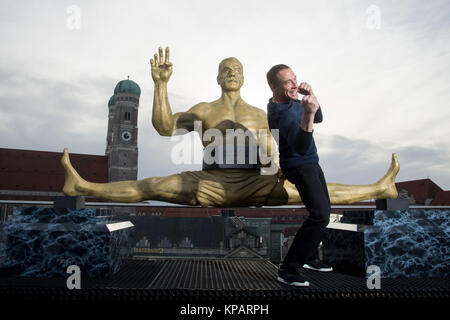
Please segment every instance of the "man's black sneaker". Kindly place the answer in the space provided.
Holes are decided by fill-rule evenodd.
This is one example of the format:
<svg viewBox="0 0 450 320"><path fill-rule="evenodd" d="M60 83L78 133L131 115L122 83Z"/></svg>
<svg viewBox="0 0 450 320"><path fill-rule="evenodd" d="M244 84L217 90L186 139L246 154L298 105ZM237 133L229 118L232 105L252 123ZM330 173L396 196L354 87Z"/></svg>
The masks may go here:
<svg viewBox="0 0 450 320"><path fill-rule="evenodd" d="M317 271L325 272L329 272L333 271L333 268L330 266L325 264L321 261L319 259L315 259L304 264L303 267L303 268Z"/></svg>
<svg viewBox="0 0 450 320"><path fill-rule="evenodd" d="M281 269L278 273L277 281L281 282L281 283L294 286L309 286L309 282L304 279L298 272L293 273L286 271L288 270Z"/></svg>

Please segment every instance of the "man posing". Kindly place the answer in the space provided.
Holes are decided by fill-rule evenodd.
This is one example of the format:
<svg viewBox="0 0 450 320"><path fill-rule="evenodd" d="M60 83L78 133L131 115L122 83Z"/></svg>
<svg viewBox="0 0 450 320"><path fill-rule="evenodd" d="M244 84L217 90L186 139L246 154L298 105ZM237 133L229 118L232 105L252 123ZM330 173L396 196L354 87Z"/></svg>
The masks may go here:
<svg viewBox="0 0 450 320"><path fill-rule="evenodd" d="M279 270L278 281L295 286L308 286L309 284L297 270L301 267L321 271L332 271L332 268L322 263L318 258L317 248L321 240L325 229L329 222L330 210L330 200L324 175L319 164L319 160L313 136L313 123L318 123L322 121L322 113L317 99L310 85L304 82L298 85L295 74L288 66L281 64L271 68L267 74L268 83L273 93L273 97L269 100L268 109L268 122L271 130L279 129L279 141L280 167L284 175L291 183L295 185L309 213L309 217L298 231L292 244ZM305 96L301 101L297 98L299 93Z"/></svg>

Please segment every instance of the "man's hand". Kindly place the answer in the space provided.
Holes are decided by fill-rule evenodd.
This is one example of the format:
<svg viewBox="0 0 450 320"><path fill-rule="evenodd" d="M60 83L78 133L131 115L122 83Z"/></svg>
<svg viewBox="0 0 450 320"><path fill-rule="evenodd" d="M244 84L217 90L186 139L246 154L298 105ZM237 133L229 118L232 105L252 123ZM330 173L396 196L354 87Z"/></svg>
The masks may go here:
<svg viewBox="0 0 450 320"><path fill-rule="evenodd" d="M151 65L151 69L152 77L155 83L167 83L171 75L173 70L173 66L171 62L169 62L169 48L166 46L165 59L163 55L163 51L162 47L159 47L159 58L157 54L154 55L154 60L150 58Z"/></svg>
<svg viewBox="0 0 450 320"><path fill-rule="evenodd" d="M319 108L319 104L317 99L312 90L311 86L305 82L302 82L298 88L298 92L304 95L301 103L303 112L301 123L301 127L304 131L308 132L312 132L313 130L314 117Z"/></svg>
<svg viewBox="0 0 450 320"><path fill-rule="evenodd" d="M308 83L304 82L302 82L298 87L298 93L302 94L303 95L314 95L314 94L311 87Z"/></svg>
<svg viewBox="0 0 450 320"><path fill-rule="evenodd" d="M313 95L305 95L302 100L302 104L303 112L304 115L310 115L314 116L314 115L317 111L319 108L319 104L317 98Z"/></svg>
<svg viewBox="0 0 450 320"><path fill-rule="evenodd" d="M304 82L302 82L298 87L298 92L304 96L302 100L303 113L306 114L310 114L314 115L319 108L319 104L317 99L314 94L311 87L308 83Z"/></svg>

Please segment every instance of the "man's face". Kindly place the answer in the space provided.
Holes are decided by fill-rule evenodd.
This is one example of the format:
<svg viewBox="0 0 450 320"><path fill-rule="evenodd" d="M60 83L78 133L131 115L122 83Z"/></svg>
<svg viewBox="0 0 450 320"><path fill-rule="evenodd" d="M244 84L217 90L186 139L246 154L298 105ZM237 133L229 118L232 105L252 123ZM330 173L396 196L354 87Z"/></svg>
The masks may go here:
<svg viewBox="0 0 450 320"><path fill-rule="evenodd" d="M272 90L276 98L283 100L290 100L288 99L297 100L298 98L298 86L295 73L289 68L280 70L277 74L278 82Z"/></svg>
<svg viewBox="0 0 450 320"><path fill-rule="evenodd" d="M238 61L234 60L228 60L223 62L220 68L218 77L217 78L218 83L222 88L223 90L228 91L236 91L240 89L243 84L244 80L242 69L242 65Z"/></svg>

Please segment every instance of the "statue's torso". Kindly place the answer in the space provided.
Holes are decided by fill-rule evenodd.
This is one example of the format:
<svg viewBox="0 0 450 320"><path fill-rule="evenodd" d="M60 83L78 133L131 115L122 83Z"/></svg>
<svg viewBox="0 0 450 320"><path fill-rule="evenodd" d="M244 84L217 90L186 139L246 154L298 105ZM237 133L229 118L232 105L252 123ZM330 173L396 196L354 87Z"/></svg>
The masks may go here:
<svg viewBox="0 0 450 320"><path fill-rule="evenodd" d="M266 113L264 111L255 107L249 105L241 99L233 106L225 102L221 99L208 103L200 104L191 111L202 124L202 142L205 148L203 169L224 168L231 168L254 169L259 167L258 153L259 139L258 132L263 129L268 130ZM219 151L220 155L216 155L218 146L206 148L212 142L222 144ZM222 138L221 142L216 141L217 130L219 130Z"/></svg>
<svg viewBox="0 0 450 320"><path fill-rule="evenodd" d="M227 105L220 99L209 103L205 103L200 105L193 111L196 116L202 123L202 128L203 132L209 129L217 129L221 131L224 136L228 128L235 130L240 129L244 131L249 130L256 134L262 129L268 130L267 119L264 111L255 107L249 105L242 100L234 106Z"/></svg>

